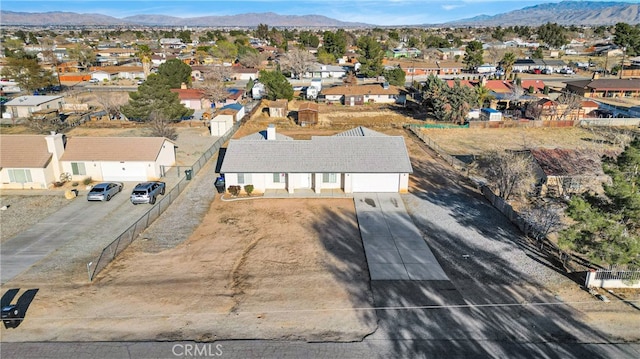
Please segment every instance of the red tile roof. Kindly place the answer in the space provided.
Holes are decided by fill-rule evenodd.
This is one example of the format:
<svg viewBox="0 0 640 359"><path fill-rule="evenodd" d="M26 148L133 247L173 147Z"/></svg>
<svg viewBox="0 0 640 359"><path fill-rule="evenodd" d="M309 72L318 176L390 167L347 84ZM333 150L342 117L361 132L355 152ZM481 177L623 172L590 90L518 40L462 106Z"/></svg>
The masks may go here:
<svg viewBox="0 0 640 359"><path fill-rule="evenodd" d="M177 93L180 100L191 100L195 99L198 100L204 98L205 96L202 90L198 89L171 89L171 92Z"/></svg>

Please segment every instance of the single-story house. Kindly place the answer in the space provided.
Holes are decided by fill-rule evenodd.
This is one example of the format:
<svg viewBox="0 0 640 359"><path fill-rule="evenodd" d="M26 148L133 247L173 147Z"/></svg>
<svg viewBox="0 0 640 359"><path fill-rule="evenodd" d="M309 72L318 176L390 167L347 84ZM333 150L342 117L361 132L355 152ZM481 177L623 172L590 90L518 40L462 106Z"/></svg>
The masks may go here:
<svg viewBox="0 0 640 359"><path fill-rule="evenodd" d="M175 150L175 143L163 137L69 137L60 160L62 173L68 173L72 175L72 180L82 180L88 177L100 181L144 181L162 178L169 167L174 166L176 161Z"/></svg>
<svg viewBox="0 0 640 359"><path fill-rule="evenodd" d="M580 80L565 82L567 90L578 95L585 97L636 97L636 98L640 97L640 81L637 79L592 79L590 80Z"/></svg>
<svg viewBox="0 0 640 359"><path fill-rule="evenodd" d="M255 80L259 78L259 69L254 68L232 67L231 71L232 73L232 77L236 80Z"/></svg>
<svg viewBox="0 0 640 359"><path fill-rule="evenodd" d="M62 133L48 136L38 135L0 135L0 188L7 189L46 189L54 182L58 181L60 176L59 158L64 150L64 141Z"/></svg>
<svg viewBox="0 0 640 359"><path fill-rule="evenodd" d="M103 70L99 70L91 73L91 78L94 79L101 81L99 82L107 81L111 81L117 79L118 77L119 72L114 70L108 71Z"/></svg>
<svg viewBox="0 0 640 359"><path fill-rule="evenodd" d="M343 66L328 65L318 64L313 64L310 71L306 72L303 76L305 78L341 78L346 75L347 71Z"/></svg>
<svg viewBox="0 0 640 359"><path fill-rule="evenodd" d="M334 103L341 103L349 106L362 105L366 103L395 103L400 97L400 88L396 86L385 84L367 84L365 85L359 85L355 86L351 85L334 86L329 88L323 89L323 93L327 102Z"/></svg>
<svg viewBox="0 0 640 359"><path fill-rule="evenodd" d="M45 110L59 110L63 107L64 101L64 96L20 96L5 103L5 107L7 108L7 112L14 118L18 118L29 117L34 112Z"/></svg>
<svg viewBox="0 0 640 359"><path fill-rule="evenodd" d="M198 110L202 109L211 108L211 101L206 98L202 90L198 89L187 89L185 85L185 88L175 89L169 90L174 93L178 94L179 99L181 104L190 109Z"/></svg>
<svg viewBox="0 0 640 359"><path fill-rule="evenodd" d="M407 192L409 176L413 171L403 136L388 136L363 127L359 127L331 136L312 136L310 140L295 140L277 133L274 125L270 125L267 130L239 139L230 141L225 154L221 168L227 188L232 185L244 186L249 184L254 186L254 191L263 193L268 190L286 190L290 193L300 190L312 190L318 194L325 190L341 190L345 193L368 192Z"/></svg>
<svg viewBox="0 0 640 359"><path fill-rule="evenodd" d="M590 190L599 192L603 183L611 180L603 171L600 155L594 151L589 151L569 149L559 149L537 148L529 150L534 162L534 172L540 186L540 195L553 197L562 196L572 193L582 193Z"/></svg>

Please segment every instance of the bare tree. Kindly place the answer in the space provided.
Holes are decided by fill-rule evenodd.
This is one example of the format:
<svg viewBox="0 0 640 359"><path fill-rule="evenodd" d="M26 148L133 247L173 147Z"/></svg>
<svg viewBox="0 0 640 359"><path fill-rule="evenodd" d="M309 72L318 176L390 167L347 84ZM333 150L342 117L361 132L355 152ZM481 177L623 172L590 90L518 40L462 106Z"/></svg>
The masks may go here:
<svg viewBox="0 0 640 359"><path fill-rule="evenodd" d="M300 78L302 75L310 70L312 65L316 60L312 54L305 50L297 48L293 48L285 53L281 58L280 64L282 69L291 71L296 78Z"/></svg>
<svg viewBox="0 0 640 359"><path fill-rule="evenodd" d="M111 93L105 96L97 96L96 100L102 107L107 113L110 119L114 119L120 117L120 108L124 105L128 103L128 95L123 93Z"/></svg>
<svg viewBox="0 0 640 359"><path fill-rule="evenodd" d="M223 66L216 66L204 73L204 81L196 83L196 87L202 91L207 99L208 99L213 103L219 102L225 99L230 94L225 87L223 81L230 76L230 70Z"/></svg>
<svg viewBox="0 0 640 359"><path fill-rule="evenodd" d="M558 103L556 112L553 117L553 120L558 120L577 119L577 113L581 106L581 98L575 95L570 93L564 92L557 98L556 102Z"/></svg>
<svg viewBox="0 0 640 359"><path fill-rule="evenodd" d="M536 203L523 211L523 217L529 224L533 230L532 234L535 239L538 240L546 238L550 234L556 232L563 228L562 217L562 209L560 206L547 203Z"/></svg>
<svg viewBox="0 0 640 359"><path fill-rule="evenodd" d="M489 187L496 191L497 195L506 200L513 196L523 195L531 191L535 182L535 178L532 159L527 154L508 151L500 151L493 150L481 159L483 171L489 182Z"/></svg>
<svg viewBox="0 0 640 359"><path fill-rule="evenodd" d="M239 57L239 62L244 66L250 68L258 68L266 58L264 54L259 52L247 51L247 52Z"/></svg>
<svg viewBox="0 0 640 359"><path fill-rule="evenodd" d="M176 140L178 136L175 127L170 126L172 121L167 118L163 114L158 111L153 111L150 115L149 122L151 130L150 135L152 137L163 137L167 138L171 140Z"/></svg>

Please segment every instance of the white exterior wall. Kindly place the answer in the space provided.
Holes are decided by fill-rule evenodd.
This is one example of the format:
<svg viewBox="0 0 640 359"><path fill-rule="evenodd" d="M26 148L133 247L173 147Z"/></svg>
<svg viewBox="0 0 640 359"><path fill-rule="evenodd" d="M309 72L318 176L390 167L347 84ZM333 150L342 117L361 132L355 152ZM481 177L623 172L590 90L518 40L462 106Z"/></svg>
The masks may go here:
<svg viewBox="0 0 640 359"><path fill-rule="evenodd" d="M408 192L409 182L409 174L407 173L401 173L400 176L399 188L398 191L402 193L406 193Z"/></svg>
<svg viewBox="0 0 640 359"><path fill-rule="evenodd" d="M60 109L65 101L61 98L48 101L36 106L8 106L8 112L12 114L13 117L28 117L32 114L30 113L41 110L54 109Z"/></svg>
<svg viewBox="0 0 640 359"><path fill-rule="evenodd" d="M394 98L389 98L394 96L390 95L384 94L386 95L364 95L364 102L366 103L370 101L368 100L372 100L378 103L395 103L396 99Z"/></svg>
<svg viewBox="0 0 640 359"><path fill-rule="evenodd" d="M180 103L184 105L186 107L190 109L199 110L203 108L202 105L202 103L200 99L188 99L186 100L181 100Z"/></svg>
<svg viewBox="0 0 640 359"><path fill-rule="evenodd" d="M167 140L165 140L160 151L158 156L153 164L154 164L154 172L148 174L152 178L160 178L162 173L161 170L161 166L169 167L170 166L174 166L176 163L175 145L171 142Z"/></svg>
<svg viewBox="0 0 640 359"><path fill-rule="evenodd" d="M343 177L341 173L336 173L336 183L323 182L323 173L316 173L312 176L314 176L313 188L316 193L320 193L322 189L342 189L342 183Z"/></svg>
<svg viewBox="0 0 640 359"><path fill-rule="evenodd" d="M228 115L220 115L211 120L210 121L210 130L211 136L219 137L224 135L232 126L233 120L232 116Z"/></svg>
<svg viewBox="0 0 640 359"><path fill-rule="evenodd" d="M52 165L50 165L46 168L23 168L30 171L32 182L22 183L10 182L10 178L8 172L9 169L21 169L19 168L6 168L0 169L0 188L5 189L45 189L50 186L48 185L58 180L53 175Z"/></svg>
<svg viewBox="0 0 640 359"><path fill-rule="evenodd" d="M81 181L86 178L90 177L94 180L101 181L103 177L102 174L102 170L101 166L99 162L91 161L60 161L62 173L68 173L72 175L72 181ZM72 163L84 163L86 175L73 175L72 168Z"/></svg>
<svg viewBox="0 0 640 359"><path fill-rule="evenodd" d="M313 188L313 175L310 173L290 173L287 177L287 188L289 193L293 193L294 190L300 188L302 189L307 188Z"/></svg>

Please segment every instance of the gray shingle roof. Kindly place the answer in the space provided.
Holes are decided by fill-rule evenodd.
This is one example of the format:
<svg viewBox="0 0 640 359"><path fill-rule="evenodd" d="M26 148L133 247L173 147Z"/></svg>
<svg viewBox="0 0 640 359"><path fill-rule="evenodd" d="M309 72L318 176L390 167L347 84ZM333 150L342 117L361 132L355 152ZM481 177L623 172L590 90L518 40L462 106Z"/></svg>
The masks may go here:
<svg viewBox="0 0 640 359"><path fill-rule="evenodd" d="M64 98L61 96L21 96L8 101L4 106L37 106L44 103L54 100Z"/></svg>
<svg viewBox="0 0 640 359"><path fill-rule="evenodd" d="M260 141L264 140L266 141L267 136L267 132L268 131L265 130L258 132L245 136L239 139L241 141ZM294 139L290 137L279 133L276 133L276 140L279 141L290 141Z"/></svg>
<svg viewBox="0 0 640 359"><path fill-rule="evenodd" d="M386 135L381 133L367 128L366 127L358 126L358 127L339 133L334 136L388 136Z"/></svg>
<svg viewBox="0 0 640 359"><path fill-rule="evenodd" d="M273 173L277 172L298 173L413 173L403 136L352 136L344 135L342 136L315 136L308 140L279 141L281 140L263 141L230 140L221 169L221 173Z"/></svg>

